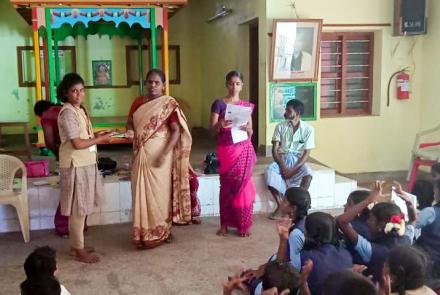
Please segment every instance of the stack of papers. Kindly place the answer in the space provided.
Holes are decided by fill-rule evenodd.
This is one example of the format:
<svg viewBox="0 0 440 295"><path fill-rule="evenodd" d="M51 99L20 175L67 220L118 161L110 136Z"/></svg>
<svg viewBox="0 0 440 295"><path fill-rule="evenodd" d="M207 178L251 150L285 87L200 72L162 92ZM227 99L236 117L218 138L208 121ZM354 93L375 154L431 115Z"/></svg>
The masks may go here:
<svg viewBox="0 0 440 295"><path fill-rule="evenodd" d="M110 136L113 138L127 138L125 134L126 133L119 133L114 135Z"/></svg>
<svg viewBox="0 0 440 295"><path fill-rule="evenodd" d="M250 107L235 105L231 104L227 104L225 116L225 120L232 121L232 126L231 131L232 139L234 144L248 139L247 131L243 130L243 127L247 127L246 126L251 117L252 112L252 108Z"/></svg>

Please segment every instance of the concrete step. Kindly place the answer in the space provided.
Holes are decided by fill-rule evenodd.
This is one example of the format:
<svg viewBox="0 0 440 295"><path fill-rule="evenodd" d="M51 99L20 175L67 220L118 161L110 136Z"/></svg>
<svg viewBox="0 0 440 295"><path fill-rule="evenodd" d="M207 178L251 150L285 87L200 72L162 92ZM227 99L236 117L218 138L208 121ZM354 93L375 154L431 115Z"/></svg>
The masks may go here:
<svg viewBox="0 0 440 295"><path fill-rule="evenodd" d="M334 194L335 206L339 207L343 207L345 205L348 195L353 191L357 189L357 181L338 175L336 175L335 180L335 189Z"/></svg>
<svg viewBox="0 0 440 295"><path fill-rule="evenodd" d="M313 178L310 189L312 200L312 210L339 210L344 204L349 193L357 188L356 181L335 174L333 169L316 164L310 164L313 171ZM105 195L101 205L93 214L89 215L88 224L93 225L128 222L132 221L131 184L127 179L115 177L107 177L104 181L104 189ZM56 180L48 178L47 182L54 185L45 185L39 186L33 185L34 180L29 183L28 193L31 230L54 228L53 220L59 200L60 190ZM199 188L198 195L201 204L202 216L219 216L219 200L220 184L219 175L201 175L199 179ZM267 164L258 164L255 170L253 178L256 189L256 195L254 206L254 213L268 213L274 210L275 204L267 187L264 174ZM19 225L15 209L10 206L0 205L0 232L20 231Z"/></svg>

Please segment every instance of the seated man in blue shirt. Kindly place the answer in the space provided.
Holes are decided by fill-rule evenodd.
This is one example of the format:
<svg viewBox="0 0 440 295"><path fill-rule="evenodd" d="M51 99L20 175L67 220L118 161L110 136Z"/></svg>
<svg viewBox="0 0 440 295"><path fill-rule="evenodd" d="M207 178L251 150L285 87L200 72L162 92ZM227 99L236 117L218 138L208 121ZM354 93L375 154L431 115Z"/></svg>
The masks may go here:
<svg viewBox="0 0 440 295"><path fill-rule="evenodd" d="M266 171L266 181L269 189L274 198L277 205L276 210L268 217L272 219L277 219L280 214L279 205L288 187L299 186L307 190L309 188L312 178L312 172L306 163L311 150L315 147L314 142L314 128L300 119L304 112L304 106L301 101L293 99L287 103L284 116L286 121L278 124L275 129L272 140L272 154L275 162L271 164Z"/></svg>

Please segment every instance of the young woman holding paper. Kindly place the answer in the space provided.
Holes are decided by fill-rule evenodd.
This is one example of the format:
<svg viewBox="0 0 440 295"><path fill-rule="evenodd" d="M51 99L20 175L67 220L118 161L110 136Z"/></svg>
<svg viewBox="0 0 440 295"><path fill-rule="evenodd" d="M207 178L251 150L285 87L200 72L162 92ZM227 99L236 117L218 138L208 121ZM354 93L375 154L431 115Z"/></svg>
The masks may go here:
<svg viewBox="0 0 440 295"><path fill-rule="evenodd" d="M232 122L225 119L226 111L228 104L239 106L254 108L254 105L246 101L240 100L240 95L243 85L243 76L240 72L232 71L226 75L226 85L228 92L226 97L218 99L212 104L211 111L211 128L216 132L218 139L217 149L219 162L220 184L220 228L216 235L226 235L229 227L237 228L239 237L249 237L252 224L253 204L256 192L252 177L252 171L256 161L255 151L251 142L252 131L252 119L250 118L245 126L241 126L241 129L247 131L247 139L234 143L231 133Z"/></svg>

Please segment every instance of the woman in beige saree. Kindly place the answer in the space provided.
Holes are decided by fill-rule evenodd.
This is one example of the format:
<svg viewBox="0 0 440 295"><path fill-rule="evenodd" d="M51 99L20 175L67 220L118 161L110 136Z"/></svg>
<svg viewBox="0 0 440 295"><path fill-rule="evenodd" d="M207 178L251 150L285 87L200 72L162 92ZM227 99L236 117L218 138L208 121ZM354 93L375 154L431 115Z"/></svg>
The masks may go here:
<svg viewBox="0 0 440 295"><path fill-rule="evenodd" d="M127 124L127 137L133 137L133 160L131 181L132 185L132 206L133 222L132 239L134 244L141 249L157 247L166 241L171 241L171 226L173 222L179 224L187 224L191 222L191 202L189 182L189 158L192 140L184 115L175 99L171 97L163 95L165 77L162 71L154 69L149 71L146 78L147 88L147 96L137 98L132 105Z"/></svg>

